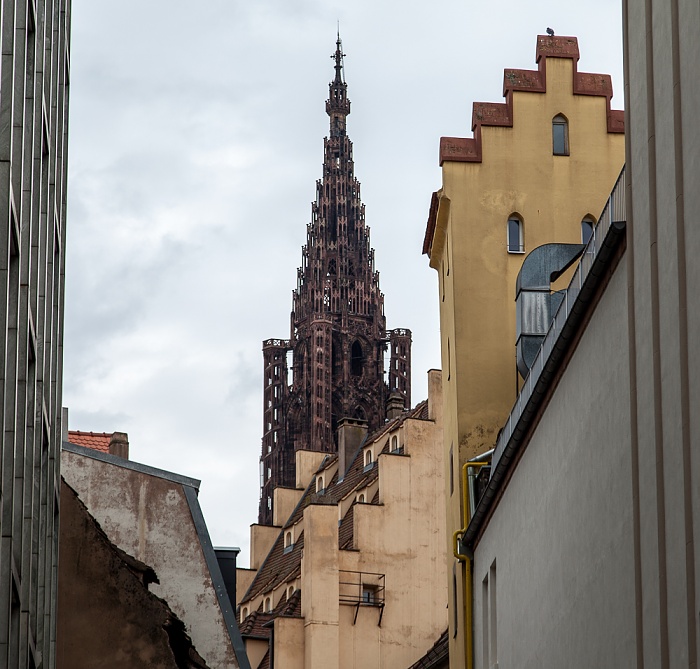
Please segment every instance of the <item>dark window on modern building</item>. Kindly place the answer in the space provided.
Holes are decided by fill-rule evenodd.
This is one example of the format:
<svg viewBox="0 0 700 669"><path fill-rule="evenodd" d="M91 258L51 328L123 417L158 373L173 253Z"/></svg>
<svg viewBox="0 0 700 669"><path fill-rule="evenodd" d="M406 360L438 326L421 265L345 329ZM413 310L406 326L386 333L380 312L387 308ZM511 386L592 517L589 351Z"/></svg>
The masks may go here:
<svg viewBox="0 0 700 669"><path fill-rule="evenodd" d="M595 223L590 217L587 217L582 220L581 225L581 235L582 243L587 244L593 235Z"/></svg>
<svg viewBox="0 0 700 669"><path fill-rule="evenodd" d="M563 115L559 114L552 119L552 131L553 153L555 155L569 155L568 121Z"/></svg>

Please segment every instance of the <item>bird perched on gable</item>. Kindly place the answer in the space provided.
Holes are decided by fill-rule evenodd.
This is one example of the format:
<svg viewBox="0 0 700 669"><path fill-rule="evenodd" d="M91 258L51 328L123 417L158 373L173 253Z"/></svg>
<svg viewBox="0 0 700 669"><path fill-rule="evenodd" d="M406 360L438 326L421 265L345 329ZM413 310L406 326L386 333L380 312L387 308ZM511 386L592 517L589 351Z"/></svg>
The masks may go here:
<svg viewBox="0 0 700 669"><path fill-rule="evenodd" d="M548 27L547 26L546 31L549 36L554 36L555 34L554 30L552 28Z"/></svg>

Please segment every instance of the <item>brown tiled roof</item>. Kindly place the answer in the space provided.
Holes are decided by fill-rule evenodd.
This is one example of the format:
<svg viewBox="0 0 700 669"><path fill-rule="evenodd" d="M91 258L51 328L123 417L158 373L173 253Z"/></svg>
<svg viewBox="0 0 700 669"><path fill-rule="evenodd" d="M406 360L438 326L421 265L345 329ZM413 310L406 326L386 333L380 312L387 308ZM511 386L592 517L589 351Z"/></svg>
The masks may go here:
<svg viewBox="0 0 700 669"><path fill-rule="evenodd" d="M270 669L270 653L269 648L258 666L258 669Z"/></svg>
<svg viewBox="0 0 700 669"><path fill-rule="evenodd" d="M354 543L353 530L354 510L355 502L349 508L342 520L338 530L338 537L339 549L344 550L351 549Z"/></svg>
<svg viewBox="0 0 700 669"><path fill-rule="evenodd" d="M93 449L102 452L109 453L109 446L113 433L73 431L68 431L68 442Z"/></svg>
<svg viewBox="0 0 700 669"><path fill-rule="evenodd" d="M445 631L423 657L422 657L408 669L447 669L449 666L449 649L448 630Z"/></svg>
<svg viewBox="0 0 700 669"><path fill-rule="evenodd" d="M288 600L285 592L277 606L270 612L262 613L262 606L257 610L248 615L239 625L239 629L242 636L247 637L262 638L269 639L271 634L271 626L266 624L272 620L279 616L290 617L301 617L301 590L296 590Z"/></svg>
<svg viewBox="0 0 700 669"><path fill-rule="evenodd" d="M366 487L378 478L378 468L375 460L372 467L365 470L362 454L363 447L359 447L348 470L342 480L338 480L339 474L337 470L321 495L315 491L315 478L310 483L290 517L284 525L271 549L242 600L241 604L251 600L260 594L271 591L281 583L297 577L300 572L303 532L299 535L292 551L285 553L283 544L284 530L296 524L302 519L304 509L312 504L322 504L335 505L353 490ZM411 410L403 413L377 430L364 441L363 445L378 441L386 434L397 428L407 419L427 420L427 401L423 401ZM340 524L343 534L342 541L339 533L339 547L351 548L353 541L353 512L352 505ZM337 453L326 457L317 474L325 470L337 460ZM387 441L381 452L388 452L389 446ZM373 505L378 503L378 491L372 501Z"/></svg>
<svg viewBox="0 0 700 669"><path fill-rule="evenodd" d="M293 579L300 573L301 557L304 541L303 532L297 537L292 549L289 553L284 552L283 540L284 532L280 532L273 546L243 598L241 604L251 600L259 594L269 592L283 582Z"/></svg>

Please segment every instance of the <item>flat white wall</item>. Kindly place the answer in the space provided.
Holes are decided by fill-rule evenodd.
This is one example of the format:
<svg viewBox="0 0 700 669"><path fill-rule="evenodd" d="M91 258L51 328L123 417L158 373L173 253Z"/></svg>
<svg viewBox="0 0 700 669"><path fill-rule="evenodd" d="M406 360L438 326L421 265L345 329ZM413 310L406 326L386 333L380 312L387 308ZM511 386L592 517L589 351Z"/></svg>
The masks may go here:
<svg viewBox="0 0 700 669"><path fill-rule="evenodd" d="M490 522L475 552L473 582L476 669L493 666L526 668L559 667L632 667L635 662L635 640L631 467L629 436L630 395L627 320L626 260L623 256ZM486 666L484 651L484 613L491 617L496 602L496 647ZM494 599L492 568L495 564L496 585ZM491 591L483 586L487 577Z"/></svg>

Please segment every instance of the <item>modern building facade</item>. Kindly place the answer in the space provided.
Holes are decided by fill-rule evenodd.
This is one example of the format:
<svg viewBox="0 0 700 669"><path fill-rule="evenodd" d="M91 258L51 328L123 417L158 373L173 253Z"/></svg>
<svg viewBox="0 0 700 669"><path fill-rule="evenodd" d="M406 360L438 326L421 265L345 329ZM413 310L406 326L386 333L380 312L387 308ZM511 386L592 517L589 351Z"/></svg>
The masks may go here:
<svg viewBox="0 0 700 669"><path fill-rule="evenodd" d="M527 374L527 365L516 364L522 344L525 320L516 325L516 288L521 286L523 262L533 250L554 243L576 255L593 236L593 229L624 162L624 113L611 109L612 87L609 75L578 72L579 47L575 37L538 36L536 52L537 71L506 69L504 76L504 103L474 103L472 122L473 138L441 138L442 188L433 195L424 246L432 267L438 272L445 417L444 446L446 467L449 555L453 555L452 535L465 527L463 468L466 462L493 448ZM450 667L465 667L472 630L467 604L471 585L470 562L455 557L450 560ZM538 287L544 296L532 313L532 323L540 324L553 293L565 288L571 275L570 258L554 274L548 271Z"/></svg>
<svg viewBox="0 0 700 669"><path fill-rule="evenodd" d="M366 420L371 431L383 424L389 402L402 409L410 407L411 331L406 329L386 330L383 299L360 194L360 184L355 177L352 144L346 132L350 103L344 78L342 45L338 36L334 57L336 74L330 84L326 110L330 119L330 134L324 141L323 177L317 182L311 222L307 227L307 243L302 250L302 265L298 270L298 282L293 294L290 339L267 339L263 344L264 370L264 428L261 459L261 493L259 519L260 524L271 524L273 516L273 492L276 486L295 486L295 452L300 449L331 453L337 450L337 424L343 418ZM384 357L388 345L390 349L390 366L386 383ZM290 351L292 378L290 385L288 357Z"/></svg>
<svg viewBox="0 0 700 669"><path fill-rule="evenodd" d="M0 379L2 434L2 456L0 462L0 667L55 667L55 645L59 494L59 456L61 437L62 364L69 69L70 0L3 1L0 19L2 50L2 77L0 83L0 291L4 307L0 311Z"/></svg>
<svg viewBox="0 0 700 669"><path fill-rule="evenodd" d="M297 450L296 486L275 489L274 526L254 525L251 531L251 570L240 570L250 584L240 598L238 610L241 631L253 669L268 669L273 666L289 669L363 669L367 667L409 667L426 653L447 627L445 539L441 372L432 370L428 376L429 400L399 415L368 436L366 420L344 419L339 426L339 449L337 454Z"/></svg>

